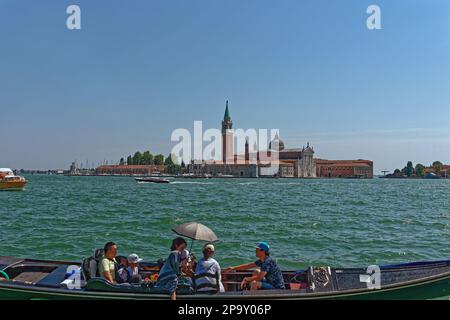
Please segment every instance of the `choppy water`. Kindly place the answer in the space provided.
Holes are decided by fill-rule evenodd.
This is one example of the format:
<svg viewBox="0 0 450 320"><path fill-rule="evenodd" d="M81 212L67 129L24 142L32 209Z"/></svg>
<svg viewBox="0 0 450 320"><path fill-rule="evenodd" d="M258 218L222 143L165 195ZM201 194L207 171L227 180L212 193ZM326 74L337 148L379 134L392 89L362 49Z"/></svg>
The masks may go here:
<svg viewBox="0 0 450 320"><path fill-rule="evenodd" d="M272 254L284 268L300 268L310 265L359 266L430 259L450 259L450 180L273 180L269 179L179 180L171 184L137 184L131 177L72 177L35 175L27 177L30 183L23 192L0 192L0 255L8 255L39 258L80 259L110 240L117 242L121 254L135 252L151 261L167 255L170 242L174 235L170 229L183 222L196 221L210 226L222 240L217 246L217 257L223 266L254 260L254 245L261 240L267 240L272 245ZM194 245L194 251L199 252L200 245Z"/></svg>

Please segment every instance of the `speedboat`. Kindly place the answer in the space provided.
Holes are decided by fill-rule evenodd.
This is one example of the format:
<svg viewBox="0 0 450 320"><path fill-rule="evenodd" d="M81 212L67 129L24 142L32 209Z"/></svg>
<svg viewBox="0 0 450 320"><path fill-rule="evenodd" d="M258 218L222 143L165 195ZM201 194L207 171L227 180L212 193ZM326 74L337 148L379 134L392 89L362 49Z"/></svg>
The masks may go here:
<svg viewBox="0 0 450 320"><path fill-rule="evenodd" d="M20 176L15 175L11 169L7 168L0 168L0 190L21 190L24 188L27 183L26 179Z"/></svg>
<svg viewBox="0 0 450 320"><path fill-rule="evenodd" d="M142 177L138 178L135 178L135 180L139 183L170 183L170 180L160 178L150 177Z"/></svg>
<svg viewBox="0 0 450 320"><path fill-rule="evenodd" d="M223 293L216 291L205 293L196 291L195 286L189 290L178 286L177 300L203 300L232 299L236 300L269 299L280 299L297 300L322 299L409 300L442 298L450 296L450 259L441 261L419 262L363 268L310 267L304 270L292 271L283 271L286 289L252 291L240 289L240 283L244 277L251 275L251 270L222 274L222 282L225 288ZM133 285L113 285L101 278L94 278L87 280L80 262L71 262L0 257L0 299L164 299L170 299L170 293L158 288L151 282ZM141 262L139 266L141 277L150 279L159 272L161 262Z"/></svg>

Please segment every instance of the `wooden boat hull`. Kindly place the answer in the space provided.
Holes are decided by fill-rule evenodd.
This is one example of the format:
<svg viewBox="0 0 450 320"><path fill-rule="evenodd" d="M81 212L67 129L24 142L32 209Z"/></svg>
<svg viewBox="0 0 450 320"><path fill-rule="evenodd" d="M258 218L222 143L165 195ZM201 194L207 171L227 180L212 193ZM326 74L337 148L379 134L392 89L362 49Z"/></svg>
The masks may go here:
<svg viewBox="0 0 450 320"><path fill-rule="evenodd" d="M14 181L10 182L0 181L0 190L16 191L21 190L26 186L27 182L25 181Z"/></svg>
<svg viewBox="0 0 450 320"><path fill-rule="evenodd" d="M450 277L416 285L388 290L378 290L355 293L307 296L307 295L298 293L272 294L237 294L233 295L229 294L225 295L178 295L178 300L258 300L262 299L299 300L421 300L434 299L446 297L450 298ZM0 300L7 300L11 299L18 300L46 299L57 300L108 300L112 299L129 300L168 300L170 296L163 294L134 294L112 293L98 292L74 291L58 289L42 288L35 288L24 286L7 287L0 284Z"/></svg>
<svg viewBox="0 0 450 320"><path fill-rule="evenodd" d="M450 296L450 261L440 261L435 263L431 262L382 267L381 271L385 274L384 280L387 284L378 289L371 289L361 286L349 289L325 291L318 290L314 291L276 290L267 290L254 292L246 291L234 291L218 294L178 294L177 299L182 300L258 300L263 299L304 300L415 300L436 299ZM34 284L14 281L0 281L0 299L80 299L84 300L97 299L168 300L170 295L164 293L134 292L127 292L115 290L112 285L111 290L91 291L83 289L77 289L71 290L50 285L45 276ZM343 288L349 283L357 281L356 275L360 274L362 269L333 269L332 273L339 277L331 280ZM37 260L26 260L24 264L54 266L56 270L60 269L64 273L66 267L75 263ZM410 280L397 282L393 278L390 284L390 277L404 278Z"/></svg>

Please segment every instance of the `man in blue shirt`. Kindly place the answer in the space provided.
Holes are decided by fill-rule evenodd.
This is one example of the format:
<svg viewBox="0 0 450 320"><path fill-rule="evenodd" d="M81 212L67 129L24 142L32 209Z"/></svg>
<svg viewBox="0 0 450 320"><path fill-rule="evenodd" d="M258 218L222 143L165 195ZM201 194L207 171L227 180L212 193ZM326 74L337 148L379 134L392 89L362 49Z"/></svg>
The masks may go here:
<svg viewBox="0 0 450 320"><path fill-rule="evenodd" d="M254 262L234 267L228 267L225 272L247 270L254 268L259 268L259 270L255 270L251 277L245 277L241 283L241 288L244 288L248 284L250 284L250 290L267 289L285 289L284 281L282 273L275 261L270 256L270 246L265 242L260 242L256 248L256 256L258 260Z"/></svg>

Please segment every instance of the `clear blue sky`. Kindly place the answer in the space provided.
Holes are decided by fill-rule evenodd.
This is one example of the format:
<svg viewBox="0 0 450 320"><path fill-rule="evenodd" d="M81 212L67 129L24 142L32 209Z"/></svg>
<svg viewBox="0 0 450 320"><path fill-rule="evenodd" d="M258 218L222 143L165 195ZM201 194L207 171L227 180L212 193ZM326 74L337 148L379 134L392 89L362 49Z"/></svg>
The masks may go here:
<svg viewBox="0 0 450 320"><path fill-rule="evenodd" d="M16 168L67 168L72 160L95 162L116 160L137 150L149 149L154 153L168 153L171 149L170 134L174 128L192 128L194 120L203 120L206 127L219 127L226 99L230 99L230 110L235 126L241 128L278 128L288 147L299 147L310 141L316 149L316 156L324 158L366 158L374 160L376 171L401 167L409 160L430 164L434 159L450 163L450 0L367 1L361 0L322 1L272 0L70 1L61 0L47 1L0 0L0 88L1 136L0 165ZM382 30L370 31L366 28L366 7L377 3L382 9ZM82 11L82 29L74 32L66 29L66 6L78 4Z"/></svg>

